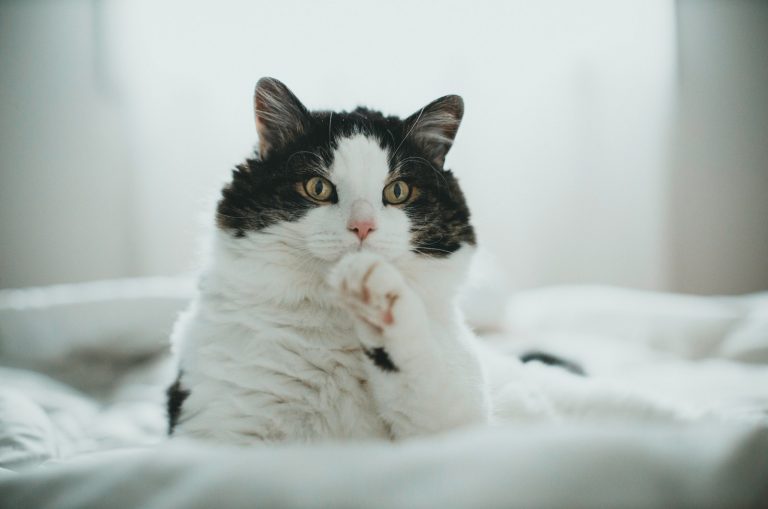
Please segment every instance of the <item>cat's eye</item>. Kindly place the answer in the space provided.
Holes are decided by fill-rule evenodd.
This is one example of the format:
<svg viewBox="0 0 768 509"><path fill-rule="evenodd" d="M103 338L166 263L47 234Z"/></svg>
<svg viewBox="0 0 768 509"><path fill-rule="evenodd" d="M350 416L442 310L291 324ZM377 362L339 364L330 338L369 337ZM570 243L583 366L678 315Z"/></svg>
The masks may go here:
<svg viewBox="0 0 768 509"><path fill-rule="evenodd" d="M386 186L383 193L385 203L396 205L404 203L410 197L411 190L407 183L401 180L397 180Z"/></svg>
<svg viewBox="0 0 768 509"><path fill-rule="evenodd" d="M323 202L324 201L328 201L331 197L333 193L333 185L326 179L322 177L313 177L305 182L304 187L305 191L312 199Z"/></svg>

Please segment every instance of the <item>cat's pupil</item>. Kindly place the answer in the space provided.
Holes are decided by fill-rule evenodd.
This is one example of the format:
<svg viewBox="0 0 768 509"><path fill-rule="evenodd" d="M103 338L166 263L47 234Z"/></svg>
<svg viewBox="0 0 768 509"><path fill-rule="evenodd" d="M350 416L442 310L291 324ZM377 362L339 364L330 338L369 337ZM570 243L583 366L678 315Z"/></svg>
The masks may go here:
<svg viewBox="0 0 768 509"><path fill-rule="evenodd" d="M399 183L395 184L393 191L395 197L399 199L401 194L401 188Z"/></svg>
<svg viewBox="0 0 768 509"><path fill-rule="evenodd" d="M315 185L315 189L314 190L316 195L321 195L323 190L324 185L322 181L318 180Z"/></svg>

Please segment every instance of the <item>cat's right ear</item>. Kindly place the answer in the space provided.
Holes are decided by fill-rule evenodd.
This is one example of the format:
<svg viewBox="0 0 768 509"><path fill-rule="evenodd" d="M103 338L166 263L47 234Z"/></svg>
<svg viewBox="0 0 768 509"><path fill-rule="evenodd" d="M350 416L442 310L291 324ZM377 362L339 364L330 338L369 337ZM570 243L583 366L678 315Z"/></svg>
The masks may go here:
<svg viewBox="0 0 768 509"><path fill-rule="evenodd" d="M414 141L437 167L442 168L446 156L452 145L463 116L464 106L462 98L457 95L447 95L432 102L405 120L406 136L410 136Z"/></svg>
<svg viewBox="0 0 768 509"><path fill-rule="evenodd" d="M273 78L265 77L259 80L256 86L254 97L254 108L256 125L259 141L259 155L261 159L267 158L269 154L284 147L293 140L307 131L311 120L309 112L291 91L281 82Z"/></svg>

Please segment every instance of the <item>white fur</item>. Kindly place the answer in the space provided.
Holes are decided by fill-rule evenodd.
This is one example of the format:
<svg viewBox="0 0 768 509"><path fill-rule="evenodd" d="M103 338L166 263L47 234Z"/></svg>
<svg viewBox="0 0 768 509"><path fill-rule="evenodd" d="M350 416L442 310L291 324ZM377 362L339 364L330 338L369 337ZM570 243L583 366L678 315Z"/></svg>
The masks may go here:
<svg viewBox="0 0 768 509"><path fill-rule="evenodd" d="M183 373L182 384L192 392L184 404L175 434L238 443L257 441L384 438L392 440L489 421L490 408L485 378L471 338L455 300L471 259L471 247L465 246L447 258L435 259L410 252L408 220L401 208L383 206L380 196L388 178L387 155L374 140L357 136L340 142L327 176L337 187L339 203L313 209L299 221L277 224L238 240L221 231L215 234L211 256L200 280L198 296L176 325L173 339ZM373 217L377 228L363 243L346 227L351 216L362 210ZM385 347L399 372L385 372L364 355L363 348ZM391 311L392 324L382 318Z"/></svg>

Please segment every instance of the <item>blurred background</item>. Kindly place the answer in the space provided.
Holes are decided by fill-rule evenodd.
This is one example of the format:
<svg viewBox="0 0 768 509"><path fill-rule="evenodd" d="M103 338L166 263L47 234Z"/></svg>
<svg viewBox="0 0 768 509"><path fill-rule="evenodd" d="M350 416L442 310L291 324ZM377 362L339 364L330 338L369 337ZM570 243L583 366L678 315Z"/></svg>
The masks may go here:
<svg viewBox="0 0 768 509"><path fill-rule="evenodd" d="M446 165L458 173L473 212L481 244L495 256L505 271L502 280L511 290L563 283L596 283L705 294L730 294L768 289L768 2L756 0L598 0L387 2L360 1L0 0L0 288L145 275L177 274L191 271L199 261L200 235L211 222L207 214L231 168L248 154L256 140L250 101L256 79L267 74L283 80L309 108L349 109L363 103L391 114L408 115L441 94L458 93L466 99L466 117Z"/></svg>

